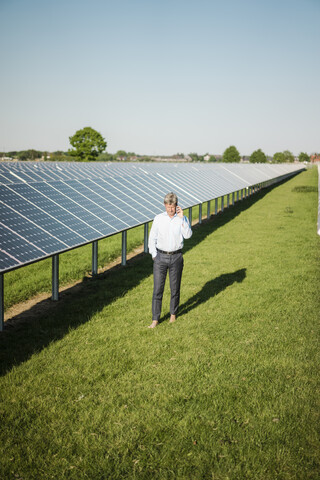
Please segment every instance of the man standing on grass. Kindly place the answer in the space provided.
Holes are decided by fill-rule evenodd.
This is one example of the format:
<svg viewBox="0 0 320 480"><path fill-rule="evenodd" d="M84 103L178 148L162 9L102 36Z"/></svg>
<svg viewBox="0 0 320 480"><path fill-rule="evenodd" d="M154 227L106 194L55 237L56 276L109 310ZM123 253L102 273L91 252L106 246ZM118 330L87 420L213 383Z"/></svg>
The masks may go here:
<svg viewBox="0 0 320 480"><path fill-rule="evenodd" d="M154 288L152 302L152 322L149 328L155 328L158 324L160 318L163 294L167 272L169 269L170 288L171 292L170 311L170 323L175 322L180 298L180 289L183 266L183 257L182 252L183 240L192 237L192 231L188 218L183 215L183 211L178 205L178 197L172 192L166 195L164 199L164 204L166 211L155 216L149 237L149 251L153 259Z"/></svg>

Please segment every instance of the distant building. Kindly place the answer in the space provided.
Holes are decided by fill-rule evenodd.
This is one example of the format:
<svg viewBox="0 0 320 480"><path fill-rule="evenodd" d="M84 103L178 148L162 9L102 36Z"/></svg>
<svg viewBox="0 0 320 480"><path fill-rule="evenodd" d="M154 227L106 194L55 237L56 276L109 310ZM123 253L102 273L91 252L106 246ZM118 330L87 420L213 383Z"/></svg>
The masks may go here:
<svg viewBox="0 0 320 480"><path fill-rule="evenodd" d="M320 155L319 153L315 153L311 155L310 156L310 162L312 163L316 163L320 162Z"/></svg>

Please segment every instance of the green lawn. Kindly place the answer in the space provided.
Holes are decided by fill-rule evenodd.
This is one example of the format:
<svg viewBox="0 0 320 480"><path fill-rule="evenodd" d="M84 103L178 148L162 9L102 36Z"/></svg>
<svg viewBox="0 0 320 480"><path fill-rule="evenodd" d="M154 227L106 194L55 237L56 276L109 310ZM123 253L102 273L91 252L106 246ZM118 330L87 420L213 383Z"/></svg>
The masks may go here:
<svg viewBox="0 0 320 480"><path fill-rule="evenodd" d="M167 284L163 308L163 321L154 331L145 327L151 322L152 260L146 256L98 277L84 281L82 290L67 296L50 311L29 321L7 329L0 337L1 382L0 387L1 434L0 479L9 479L158 479L263 480L286 479L320 479L319 413L320 409L319 372L319 265L320 239L316 233L317 207L317 169L311 169L272 189L266 190L237 204L194 230L193 236L185 245L185 266L182 285L180 315L173 326L168 323L169 293Z"/></svg>

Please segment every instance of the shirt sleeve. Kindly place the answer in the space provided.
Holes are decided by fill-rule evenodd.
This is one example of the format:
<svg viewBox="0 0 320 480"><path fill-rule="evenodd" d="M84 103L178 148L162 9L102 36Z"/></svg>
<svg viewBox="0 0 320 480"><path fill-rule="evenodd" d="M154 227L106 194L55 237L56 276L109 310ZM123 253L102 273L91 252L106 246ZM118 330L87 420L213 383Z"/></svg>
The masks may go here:
<svg viewBox="0 0 320 480"><path fill-rule="evenodd" d="M181 227L181 231L183 236L183 238L188 239L192 236L192 231L189 220L188 219L186 216L183 216Z"/></svg>
<svg viewBox="0 0 320 480"><path fill-rule="evenodd" d="M154 259L157 254L157 250L156 248L158 233L158 222L156 217L155 217L151 228L149 236L148 245L149 252L152 256Z"/></svg>

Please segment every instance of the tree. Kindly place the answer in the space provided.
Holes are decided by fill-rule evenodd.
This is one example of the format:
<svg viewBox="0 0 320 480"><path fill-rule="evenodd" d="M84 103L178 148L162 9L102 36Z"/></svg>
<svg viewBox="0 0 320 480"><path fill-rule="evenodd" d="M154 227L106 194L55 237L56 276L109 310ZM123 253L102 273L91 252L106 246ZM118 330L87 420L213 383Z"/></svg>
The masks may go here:
<svg viewBox="0 0 320 480"><path fill-rule="evenodd" d="M310 162L310 157L307 153L301 152L298 157L300 162Z"/></svg>
<svg viewBox="0 0 320 480"><path fill-rule="evenodd" d="M263 151L260 149L258 149L251 154L250 158L250 162L253 163L265 163L267 162L267 158Z"/></svg>
<svg viewBox="0 0 320 480"><path fill-rule="evenodd" d="M233 163L240 162L240 155L238 151L235 146L230 146L224 151L223 156L223 162Z"/></svg>
<svg viewBox="0 0 320 480"><path fill-rule="evenodd" d="M116 154L116 158L120 160L126 160L127 158L127 152L123 150L118 150Z"/></svg>
<svg viewBox="0 0 320 480"><path fill-rule="evenodd" d="M283 152L278 152L275 154L274 155L273 160L275 163L279 163L294 162L294 157L292 153L290 151L286 150Z"/></svg>
<svg viewBox="0 0 320 480"><path fill-rule="evenodd" d="M17 156L18 160L23 160L21 161L28 160L34 160L42 157L42 153L43 152L32 149L29 149L29 150L17 152Z"/></svg>
<svg viewBox="0 0 320 480"><path fill-rule="evenodd" d="M69 137L70 143L74 150L69 149L68 153L72 156L81 161L89 161L96 160L99 154L103 153L106 148L107 144L105 140L100 133L90 127L86 127L82 129L77 131L73 136Z"/></svg>
<svg viewBox="0 0 320 480"><path fill-rule="evenodd" d="M295 161L294 156L290 151L286 150L282 153L284 154L285 162L291 162L291 163Z"/></svg>
<svg viewBox="0 0 320 480"><path fill-rule="evenodd" d="M194 162L200 161L200 159L197 153L189 153L189 156L192 160Z"/></svg>
<svg viewBox="0 0 320 480"><path fill-rule="evenodd" d="M117 159L115 155L105 152L105 153L100 154L97 159L98 161L105 162L117 161Z"/></svg>
<svg viewBox="0 0 320 480"><path fill-rule="evenodd" d="M284 163L285 161L285 157L283 153L284 152L278 152L274 154L273 158L273 162L276 163Z"/></svg>

